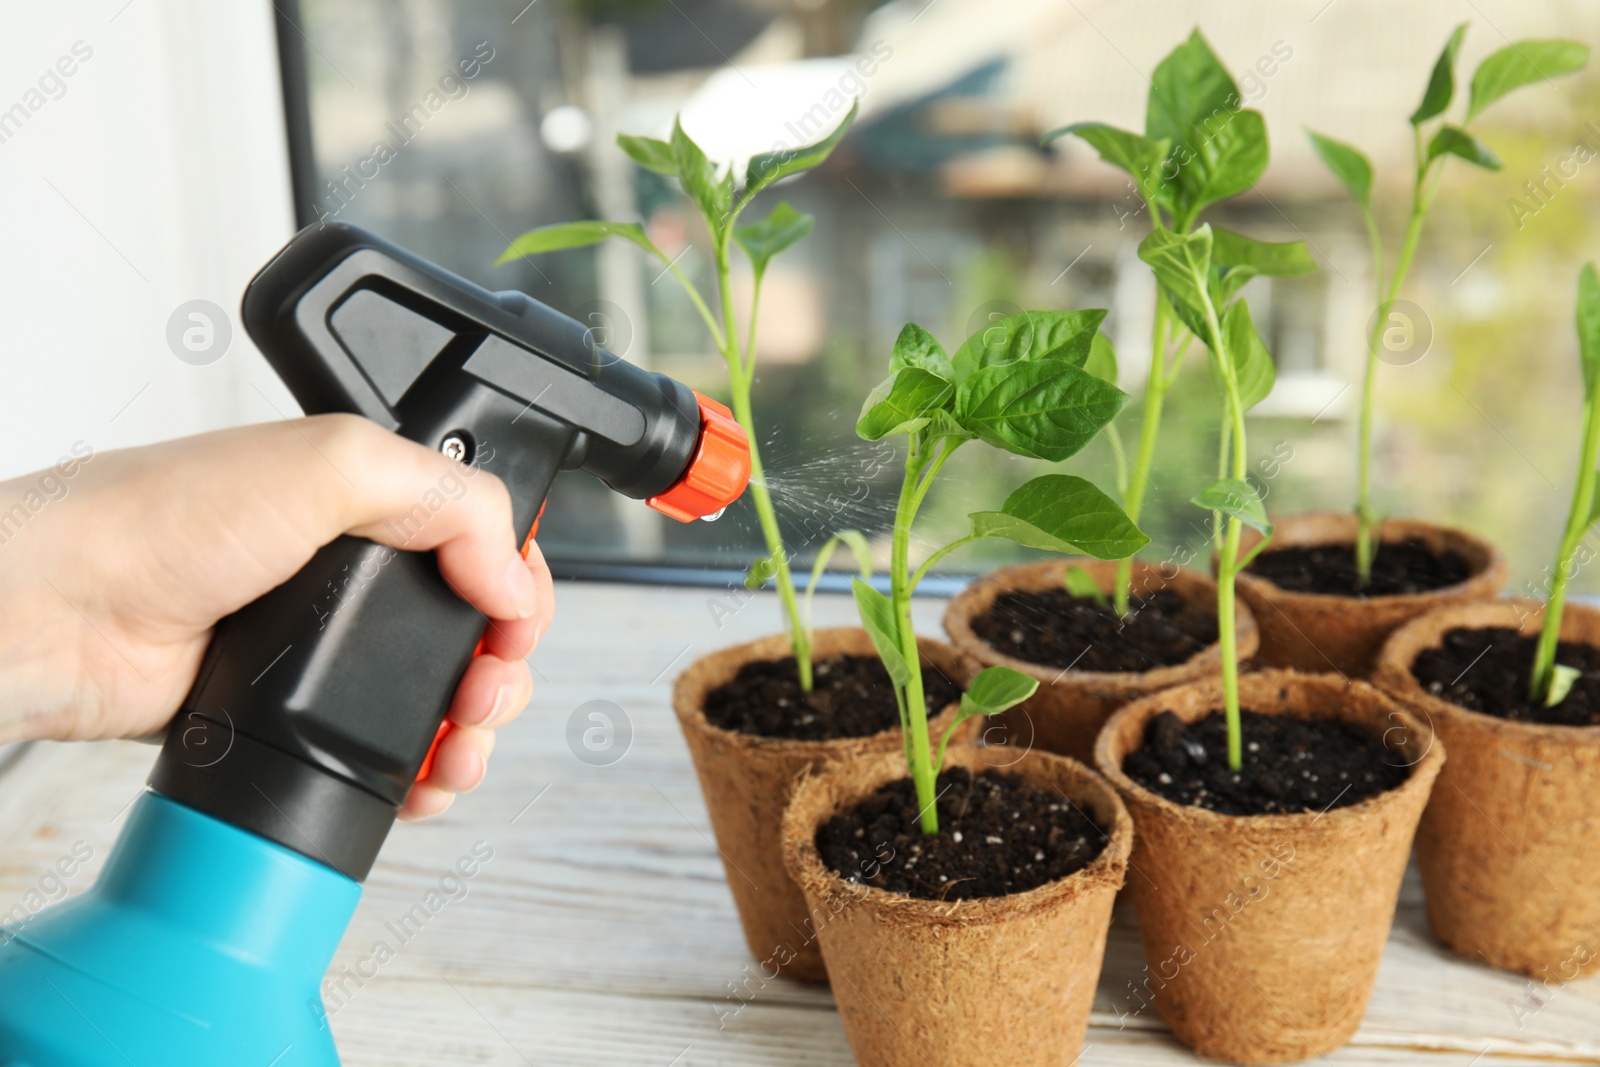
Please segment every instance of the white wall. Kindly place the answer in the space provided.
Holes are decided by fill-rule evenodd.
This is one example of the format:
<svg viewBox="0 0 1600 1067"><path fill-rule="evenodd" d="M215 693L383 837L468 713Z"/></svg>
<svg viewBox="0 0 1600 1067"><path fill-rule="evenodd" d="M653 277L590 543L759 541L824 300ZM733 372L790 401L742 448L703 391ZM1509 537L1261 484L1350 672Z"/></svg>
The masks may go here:
<svg viewBox="0 0 1600 1067"><path fill-rule="evenodd" d="M294 231L275 36L270 0L99 0L91 3L10 4L0 16L0 313L0 478L49 465L79 438L100 450L297 413L297 407L244 335L236 313L245 282ZM230 347L216 362L196 366L176 358L167 341L167 320L178 306L196 298L222 306L233 328ZM76 72L54 84L48 73L78 46Z"/></svg>

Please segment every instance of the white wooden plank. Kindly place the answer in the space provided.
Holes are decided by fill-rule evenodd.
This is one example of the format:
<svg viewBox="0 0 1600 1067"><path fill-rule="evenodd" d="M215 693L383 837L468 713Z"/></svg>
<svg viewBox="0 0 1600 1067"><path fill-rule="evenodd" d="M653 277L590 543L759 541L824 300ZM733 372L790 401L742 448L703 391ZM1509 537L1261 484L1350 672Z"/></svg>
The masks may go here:
<svg viewBox="0 0 1600 1067"><path fill-rule="evenodd" d="M375 1067L419 1067L441 1063L538 1064L542 1067L746 1067L753 1064L793 1067L853 1063L836 1015L830 1010L778 1009L755 1002L721 1030L707 1023L701 1004L670 998L621 998L589 993L550 992L533 1004L513 989L474 986L453 978L449 984L394 983L383 990L387 1008L356 1000L334 1021L352 1061ZM1194 1056L1166 1034L1095 1027L1088 1036L1079 1067L1167 1067L1196 1063ZM1335 1067L1404 1067L1424 1063L1438 1067L1471 1059L1468 1055L1453 1060L1404 1048L1348 1046L1316 1061ZM1549 1059L1491 1052L1477 1062L1484 1067L1549 1067Z"/></svg>
<svg viewBox="0 0 1600 1067"><path fill-rule="evenodd" d="M332 972L358 964L382 938L397 955L334 1008L333 1025L349 1062L380 1065L464 1063L670 1064L841 1064L851 1062L826 990L773 981L718 1026L741 1002L727 988L747 979L749 964L688 756L668 704L671 678L689 657L775 628L773 598L760 596L716 626L706 591L567 584L557 623L535 661L543 680L525 720L502 734L489 782L437 821L396 827ZM1428 938L1418 888L1408 884L1367 1018L1351 1047L1329 1058L1333 1064L1437 1063L1438 1050L1503 1065L1545 1058L1600 1062L1600 978L1546 991L1522 979L1448 957ZM34 745L0 780L0 913L38 887L43 873L79 839L93 847L97 869L155 754L149 745ZM1194 1062L1127 991L1143 966L1131 913L1118 909L1084 1063L1161 1064ZM567 748L567 718L591 698L621 705L634 728L627 755L609 767L588 767ZM479 840L495 854L454 899L402 944L393 926ZM819 597L818 623L849 622L854 611L846 597ZM942 604L929 601L916 608L924 632L936 632ZM88 870L71 881L73 890L89 884Z"/></svg>

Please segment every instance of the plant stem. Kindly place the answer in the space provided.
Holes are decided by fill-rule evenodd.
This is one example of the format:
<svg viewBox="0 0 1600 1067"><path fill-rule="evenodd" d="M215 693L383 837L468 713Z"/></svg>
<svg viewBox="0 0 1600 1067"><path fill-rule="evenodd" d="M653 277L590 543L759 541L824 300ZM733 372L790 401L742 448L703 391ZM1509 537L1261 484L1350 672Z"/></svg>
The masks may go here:
<svg viewBox="0 0 1600 1067"><path fill-rule="evenodd" d="M944 465L959 446L960 442L952 440L941 445L936 445L937 451L933 457L922 457L922 471L920 479L915 489L911 503L911 519L919 509L935 478Z"/></svg>
<svg viewBox="0 0 1600 1067"><path fill-rule="evenodd" d="M667 260L667 267L685 292L706 324L719 351L727 358L729 343L711 311L700 293L674 261ZM665 261L667 256L658 250L657 255Z"/></svg>
<svg viewBox="0 0 1600 1067"><path fill-rule="evenodd" d="M1113 452L1116 485L1119 498L1125 498L1128 490L1129 476L1127 457L1121 435L1114 421L1106 424L1104 430Z"/></svg>
<svg viewBox="0 0 1600 1067"><path fill-rule="evenodd" d="M1238 517L1229 515L1218 564L1217 589L1219 651L1221 655L1229 769L1237 774L1242 768L1242 729L1238 688L1238 659L1235 629L1235 579L1240 569L1239 556L1243 525ZM1247 476L1246 436L1243 407L1236 374L1216 310L1202 282L1199 288L1207 326L1225 387L1225 404L1231 451L1231 477L1243 482Z"/></svg>
<svg viewBox="0 0 1600 1067"><path fill-rule="evenodd" d="M1379 346L1385 322L1384 308L1395 300L1405 280L1418 245L1425 216L1433 198L1424 191L1429 168L1424 162L1424 150L1420 129L1414 128L1415 169L1410 216L1405 237L1386 287L1382 277L1381 242L1369 210L1365 209L1369 240L1373 249L1374 271L1377 282L1378 303L1369 337L1360 414L1358 454L1358 491L1355 511L1358 522L1356 545L1358 580L1363 587L1368 583L1376 548L1376 516L1372 507L1370 490L1373 417Z"/></svg>
<svg viewBox="0 0 1600 1067"><path fill-rule="evenodd" d="M935 563L956 550L982 539L976 536L968 535L941 548L929 556L913 575L910 584L909 590L912 594Z"/></svg>
<svg viewBox="0 0 1600 1067"><path fill-rule="evenodd" d="M910 771L920 810L920 825L925 836L937 833L936 784L939 768L933 766L925 697L920 666L920 656L913 627L910 605L912 585L909 563L909 541L912 522L927 484L920 481L929 462L923 456L918 437L913 434L905 462L905 473L895 512L890 568L891 598L902 657L910 669L904 691L903 712ZM933 461L935 470L953 449L948 449Z"/></svg>
<svg viewBox="0 0 1600 1067"><path fill-rule="evenodd" d="M756 356L757 324L763 275L764 271L754 271L748 339L746 344L743 364L747 378L753 379Z"/></svg>
<svg viewBox="0 0 1600 1067"><path fill-rule="evenodd" d="M731 291L731 271L729 249L731 226L716 238L716 268L723 322L721 331L714 330L727 367L734 417L748 437L751 468L748 490L753 501L766 546L775 570L774 578L781 602L792 650L797 662L800 688L805 693L813 689L811 641L800 612L789 560L764 474L751 405L751 388L753 380L753 350L748 368L740 351ZM753 306L751 332L753 340L755 315Z"/></svg>
<svg viewBox="0 0 1600 1067"><path fill-rule="evenodd" d="M1227 478L1230 473L1230 448L1232 436L1232 425L1226 407L1226 396L1224 402L1224 417L1219 430L1219 439L1217 469L1217 479ZM1222 552L1225 540L1225 529L1222 511L1214 511L1212 537L1217 552Z"/></svg>
<svg viewBox="0 0 1600 1067"><path fill-rule="evenodd" d="M1230 517L1227 523L1227 532L1219 566L1217 607L1219 644L1221 653L1229 769L1236 774L1242 769L1242 729L1238 688L1239 673L1235 626L1235 580L1243 524L1238 518Z"/></svg>
<svg viewBox="0 0 1600 1067"><path fill-rule="evenodd" d="M1594 506L1596 466L1600 459L1600 412L1597 408L1597 397L1591 393L1584 402L1584 434L1575 489L1552 580L1539 640L1535 653L1529 699L1540 704L1548 695L1559 640L1567 586L1571 577L1572 563L1580 541L1589 527Z"/></svg>
<svg viewBox="0 0 1600 1067"><path fill-rule="evenodd" d="M1137 526L1154 458L1168 376L1166 353L1168 334L1168 306L1166 298L1158 289L1152 332L1150 369L1144 392L1139 443L1123 502L1123 508L1129 519ZM1125 616L1129 613L1133 562L1130 556L1118 561L1115 576L1114 609L1118 616Z"/></svg>

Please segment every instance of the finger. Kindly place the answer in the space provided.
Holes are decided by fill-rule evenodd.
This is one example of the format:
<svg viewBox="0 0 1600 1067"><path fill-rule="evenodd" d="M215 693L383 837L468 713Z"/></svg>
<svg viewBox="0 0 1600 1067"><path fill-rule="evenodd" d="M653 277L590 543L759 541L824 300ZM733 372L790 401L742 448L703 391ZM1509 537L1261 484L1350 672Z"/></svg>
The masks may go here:
<svg viewBox="0 0 1600 1067"><path fill-rule="evenodd" d="M436 750L430 772L424 782L436 788L451 792L470 792L481 784L485 776L489 757L494 747L496 735L494 730L477 727L455 727L446 734Z"/></svg>
<svg viewBox="0 0 1600 1067"><path fill-rule="evenodd" d="M508 661L489 653L475 657L464 673L451 704L448 717L455 725L469 727L498 727L514 719L526 706L532 694L531 670L521 659Z"/></svg>
<svg viewBox="0 0 1600 1067"><path fill-rule="evenodd" d="M554 615L555 603L550 571L536 545L530 545L529 554L526 564L534 578L538 591L539 607L532 618L524 620L494 620L485 628L486 650L505 659L524 659L531 654L538 641L549 627Z"/></svg>
<svg viewBox="0 0 1600 1067"><path fill-rule="evenodd" d="M541 625L537 616L530 620L488 620L483 634L485 651L507 660L522 660L530 654L537 642Z"/></svg>
<svg viewBox="0 0 1600 1067"><path fill-rule="evenodd" d="M517 560L524 530L512 530L510 496L493 474L464 465L354 415L327 415L255 425L110 453L83 469L74 492L42 514L34 542L49 545L72 544L73 551L122 561L128 558L127 529L171 530L148 549L140 572L124 565L125 584L136 590L181 580L194 590L179 622L185 633L210 625L301 569L317 549L346 532L404 550L438 550L442 573L457 591L490 619L534 619L540 611L540 577ZM167 621L160 610L136 598L129 612L148 626ZM47 537L48 525L71 522L82 529L70 538ZM91 583L74 602L103 591ZM93 506L92 522L80 513Z"/></svg>
<svg viewBox="0 0 1600 1067"><path fill-rule="evenodd" d="M350 470L344 479L338 532L362 536L394 548L413 551L437 550L440 572L456 593L494 620L534 618L539 606L539 584L518 554L509 493L503 483L491 473L459 464L436 452L358 419L310 429L326 438L336 471Z"/></svg>
<svg viewBox="0 0 1600 1067"><path fill-rule="evenodd" d="M426 781L415 783L397 815L400 820L410 822L433 817L441 814L451 806L455 798L455 792L442 790Z"/></svg>
<svg viewBox="0 0 1600 1067"><path fill-rule="evenodd" d="M555 598L553 586L553 576L540 547L536 542L529 541L526 546L526 563L534 578L539 597L540 606L533 618L540 623L537 633L536 641L542 637L553 621L555 610ZM532 652L531 647L528 653L523 653L524 657Z"/></svg>

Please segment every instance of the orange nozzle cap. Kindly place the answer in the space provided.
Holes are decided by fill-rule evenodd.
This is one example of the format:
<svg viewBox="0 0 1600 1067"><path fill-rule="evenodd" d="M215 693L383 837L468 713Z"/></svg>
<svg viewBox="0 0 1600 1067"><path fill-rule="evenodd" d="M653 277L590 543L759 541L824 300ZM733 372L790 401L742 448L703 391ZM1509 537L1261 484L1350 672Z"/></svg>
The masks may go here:
<svg viewBox="0 0 1600 1067"><path fill-rule="evenodd" d="M738 498L747 486L752 471L748 438L727 407L696 392L701 417L700 440L694 456L680 479L664 492L646 500L647 505L681 522L714 516Z"/></svg>

